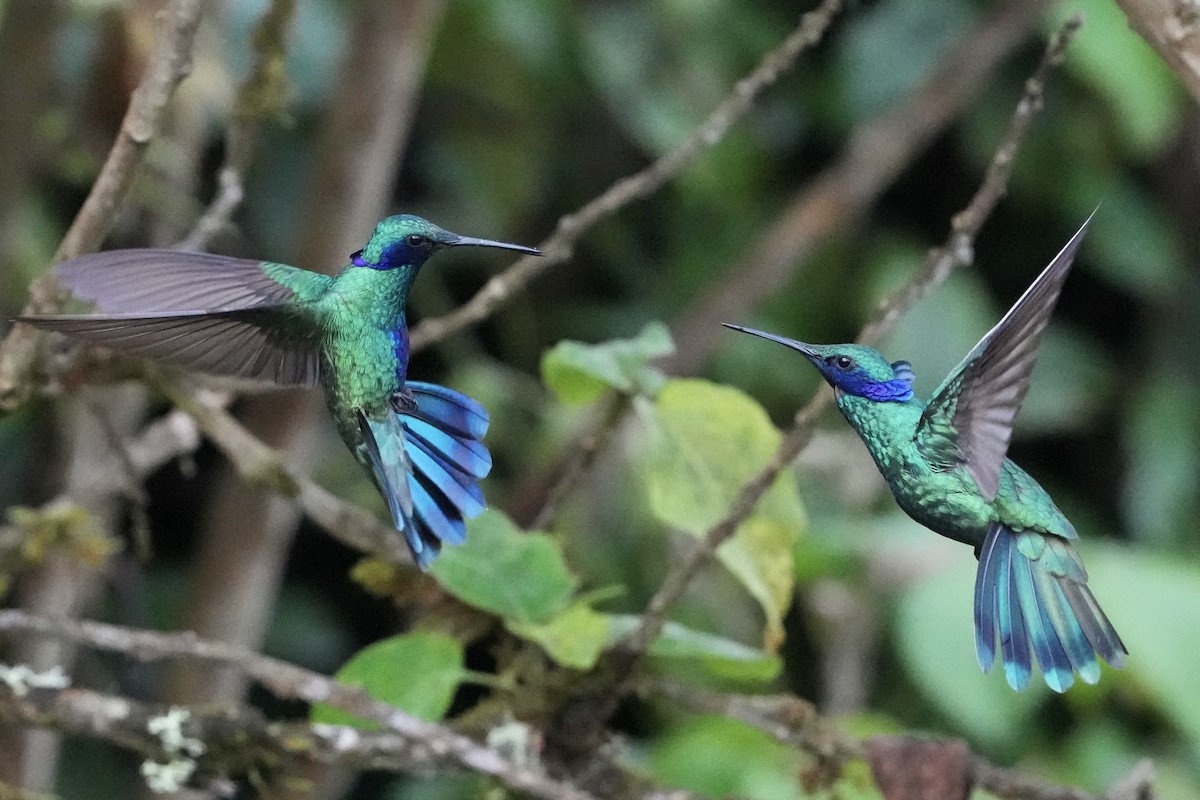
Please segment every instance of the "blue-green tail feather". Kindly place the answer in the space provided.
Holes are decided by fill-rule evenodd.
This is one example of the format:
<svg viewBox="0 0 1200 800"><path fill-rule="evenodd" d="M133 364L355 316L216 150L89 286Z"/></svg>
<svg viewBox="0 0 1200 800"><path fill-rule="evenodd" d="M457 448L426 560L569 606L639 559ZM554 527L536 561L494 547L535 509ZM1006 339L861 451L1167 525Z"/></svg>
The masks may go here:
<svg viewBox="0 0 1200 800"><path fill-rule="evenodd" d="M1018 599L1025 616L1029 638L1047 684L1057 692L1064 692L1074 683L1074 676L1068 656L1051 621L1034 580L1033 570L1037 569L1026 557L1014 557L1011 562L1012 576L1016 586ZM1047 602L1055 597L1049 595Z"/></svg>
<svg viewBox="0 0 1200 800"><path fill-rule="evenodd" d="M996 651L996 620L997 576L1000 568L992 562L997 558L995 544L983 548L979 554L979 564L975 589L974 613L977 660L986 674L994 667Z"/></svg>
<svg viewBox="0 0 1200 800"><path fill-rule="evenodd" d="M996 546L1000 557L997 563L998 573L997 614L999 625L1001 650L1006 678L1011 687L1018 690L1024 689L1028 684L1031 673L1031 654L1028 635L1019 595L1014 577L1014 567L1021 557L1011 538L1002 535L997 538Z"/></svg>
<svg viewBox="0 0 1200 800"><path fill-rule="evenodd" d="M465 539L465 521L485 510L484 496L477 482L491 470L491 456L479 439L487 432L488 418L485 410L475 400L443 387L412 381L405 386L407 395L396 403L397 411L379 422L360 415L360 427L364 433L366 462L388 504L396 527L403 534L417 564L424 570L435 560L443 544L461 544Z"/></svg>
<svg viewBox="0 0 1200 800"><path fill-rule="evenodd" d="M479 403L467 396L438 385L408 380L404 390L414 398L416 408L409 416L425 420L465 442L482 439L488 430L489 420L487 412Z"/></svg>
<svg viewBox="0 0 1200 800"><path fill-rule="evenodd" d="M1126 649L1086 585L1087 575L1071 544L1064 539L1031 531L1016 533L1000 523L992 525L980 550L975 595L975 629L978 660L985 671L990 671L995 661L995 644L998 631L1007 682L1018 691L1028 684L1032 669L1032 660L1035 655L1048 686L1061 693L1073 684L1075 673L1086 683L1095 683L1100 677L1099 658L1118 668L1124 665Z"/></svg>
<svg viewBox="0 0 1200 800"><path fill-rule="evenodd" d="M387 503L396 528L403 532L415 557L419 563L422 544L420 537L414 538L416 529L412 518L414 509L407 478L412 469L405 452L403 429L398 418L390 413L384 420L372 420L360 411L357 416L361 442L358 455L370 472Z"/></svg>

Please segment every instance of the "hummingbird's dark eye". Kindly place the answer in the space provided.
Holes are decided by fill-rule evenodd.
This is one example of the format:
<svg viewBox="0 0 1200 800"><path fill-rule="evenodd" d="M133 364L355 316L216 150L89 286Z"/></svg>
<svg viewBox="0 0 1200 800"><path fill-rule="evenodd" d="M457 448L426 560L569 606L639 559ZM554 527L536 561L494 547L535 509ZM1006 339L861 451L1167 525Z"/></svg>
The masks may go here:
<svg viewBox="0 0 1200 800"><path fill-rule="evenodd" d="M411 234L406 237L406 240L409 245L413 247L419 247L425 244L427 240L424 236L417 234Z"/></svg>
<svg viewBox="0 0 1200 800"><path fill-rule="evenodd" d="M839 369L846 370L850 369L854 364L853 358L843 355L836 358L836 364Z"/></svg>

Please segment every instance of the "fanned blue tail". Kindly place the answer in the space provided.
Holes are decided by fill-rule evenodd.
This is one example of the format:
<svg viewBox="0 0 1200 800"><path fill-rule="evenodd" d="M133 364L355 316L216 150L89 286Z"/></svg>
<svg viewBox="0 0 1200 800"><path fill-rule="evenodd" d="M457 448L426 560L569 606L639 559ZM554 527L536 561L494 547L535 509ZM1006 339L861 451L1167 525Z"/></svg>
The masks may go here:
<svg viewBox="0 0 1200 800"><path fill-rule="evenodd" d="M997 629L1007 682L1018 691L1028 686L1032 668L1031 654L1035 655L1048 685L1057 692L1065 692L1073 683L1075 674L1091 685L1101 677L1098 657L1117 668L1123 667L1127 650L1087 586L1087 574L1073 546L1064 538L1032 531L1015 532L998 522L991 526L980 551L975 593L975 625L977 658L986 673L995 663Z"/></svg>
<svg viewBox="0 0 1200 800"><path fill-rule="evenodd" d="M480 440L488 428L488 415L481 405L467 396L434 384L407 382L404 395L397 397L396 411L380 422L360 416L369 467L388 503L396 527L402 532L419 567L426 569L437 556L443 543L460 544L465 540L465 520L483 512L486 503L477 481L487 475L492 465L490 453Z"/></svg>

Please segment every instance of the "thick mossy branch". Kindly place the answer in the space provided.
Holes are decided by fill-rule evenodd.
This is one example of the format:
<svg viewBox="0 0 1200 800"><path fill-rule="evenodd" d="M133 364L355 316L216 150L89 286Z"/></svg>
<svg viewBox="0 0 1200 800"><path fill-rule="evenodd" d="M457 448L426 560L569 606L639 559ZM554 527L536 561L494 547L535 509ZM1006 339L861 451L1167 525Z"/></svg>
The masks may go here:
<svg viewBox="0 0 1200 800"><path fill-rule="evenodd" d="M43 619L18 610L0 611L0 631L43 634L146 662L180 659L237 669L279 698L324 704L382 725L391 736L389 757L404 761L405 770L415 764L428 768L452 766L489 775L511 789L548 800L591 800L591 795L568 784L508 762L497 753L441 725L422 721L372 698L363 691L286 662L222 643L203 640L190 633L160 633L91 622ZM32 691L26 698L44 698L46 709L30 699L24 706L14 698L0 699L0 718L85 733L161 758L171 755L142 734L138 721L167 710L152 710L128 700L68 688L47 695ZM338 728L332 738L317 730L303 731L301 739L290 746L292 752L308 752L312 758L332 744L343 747L343 752L358 751L358 746L346 746L346 742L362 742L362 748L380 759L380 738ZM252 731L260 728L253 712L238 711ZM214 744L189 728L187 736ZM244 739L250 734L231 727L232 735ZM137 712L131 724L124 712ZM212 719L214 726L221 717L198 717L194 719Z"/></svg>

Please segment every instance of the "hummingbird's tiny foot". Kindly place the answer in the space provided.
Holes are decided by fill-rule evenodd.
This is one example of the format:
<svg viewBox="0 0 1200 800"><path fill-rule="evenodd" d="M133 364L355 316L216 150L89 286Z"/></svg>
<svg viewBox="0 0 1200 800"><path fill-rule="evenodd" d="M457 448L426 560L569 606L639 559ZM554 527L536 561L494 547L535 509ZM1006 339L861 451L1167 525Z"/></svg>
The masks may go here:
<svg viewBox="0 0 1200 800"><path fill-rule="evenodd" d="M397 413L406 414L411 413L417 409L417 404L411 393L406 389L404 389L392 395L391 402L392 407Z"/></svg>

